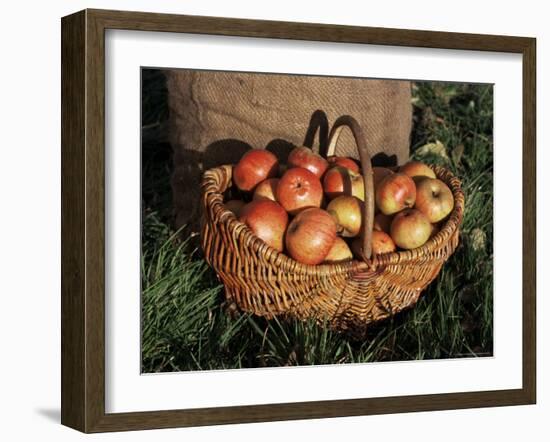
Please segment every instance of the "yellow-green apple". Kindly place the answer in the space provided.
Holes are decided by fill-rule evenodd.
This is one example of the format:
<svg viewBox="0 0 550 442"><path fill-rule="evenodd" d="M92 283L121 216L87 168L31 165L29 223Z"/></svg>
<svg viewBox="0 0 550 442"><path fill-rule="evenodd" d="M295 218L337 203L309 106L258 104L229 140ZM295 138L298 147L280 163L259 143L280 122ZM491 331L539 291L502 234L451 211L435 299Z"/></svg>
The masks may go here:
<svg viewBox="0 0 550 442"><path fill-rule="evenodd" d="M411 177L417 183L424 178L436 178L434 171L427 165L419 161L410 161L399 168L399 172L403 173Z"/></svg>
<svg viewBox="0 0 550 442"><path fill-rule="evenodd" d="M240 160L233 169L233 181L238 188L243 191L249 192L253 191L256 185L268 178L275 177L278 171L278 164L277 159L274 154L266 150L260 149L253 149L248 151L242 156Z"/></svg>
<svg viewBox="0 0 550 442"><path fill-rule="evenodd" d="M241 200L237 200L233 199L234 200L228 200L225 204L225 208L230 211L238 218L242 209L245 204L245 202Z"/></svg>
<svg viewBox="0 0 550 442"><path fill-rule="evenodd" d="M379 254L393 252L396 250L396 246L391 236L384 232L375 230L372 234L372 254Z"/></svg>
<svg viewBox="0 0 550 442"><path fill-rule="evenodd" d="M330 167L339 166L347 168L351 170L356 173L360 173L360 167L354 159L347 157L335 156L331 156L327 158Z"/></svg>
<svg viewBox="0 0 550 442"><path fill-rule="evenodd" d="M334 219L337 225L339 235L346 237L355 237L360 232L362 221L363 202L356 197L345 195L341 195L330 201L326 208L326 210Z"/></svg>
<svg viewBox="0 0 550 442"><path fill-rule="evenodd" d="M359 174L347 168L339 166L336 166L329 169L325 174L323 178L323 190L330 200L342 195L348 195L355 196L364 202L364 183L362 175Z"/></svg>
<svg viewBox="0 0 550 442"><path fill-rule="evenodd" d="M381 231L389 234L390 232L390 228L393 217L390 215L386 215L382 213L379 213L375 215L374 220L374 227L373 225L374 230Z"/></svg>
<svg viewBox="0 0 550 442"><path fill-rule="evenodd" d="M315 265L324 261L336 239L336 231L337 227L331 215L323 209L315 208L310 208L302 211L290 222L285 237L286 248L289 255L295 260L305 264Z"/></svg>
<svg viewBox="0 0 550 442"><path fill-rule="evenodd" d="M376 205L383 214L390 215L396 213L406 208L413 207L416 199L416 187L414 181L407 175L400 173L395 173L386 176L378 185L375 194Z"/></svg>
<svg viewBox="0 0 550 442"><path fill-rule="evenodd" d="M307 169L295 167L286 171L284 175L280 178L277 186L275 195L277 200L287 212L294 215L306 208L316 207L320 207L323 201L323 191L321 183L318 177Z"/></svg>
<svg viewBox="0 0 550 442"><path fill-rule="evenodd" d="M415 207L425 215L432 224L440 221L446 217L453 210L454 204L454 198L452 193L448 186L442 181L438 179L426 178L417 183L417 194Z"/></svg>
<svg viewBox="0 0 550 442"><path fill-rule="evenodd" d="M327 169L328 167L328 161L320 155L309 148L304 146L300 146L293 149L290 153L287 161L289 167L299 167L307 169L314 174L320 179Z"/></svg>
<svg viewBox="0 0 550 442"><path fill-rule="evenodd" d="M353 258L352 252L346 242L340 237L336 237L335 241L327 256L325 257L324 262L327 263L335 263L349 260Z"/></svg>
<svg viewBox="0 0 550 442"><path fill-rule="evenodd" d="M432 231L432 225L423 213L415 209L406 209L396 214L392 222L390 234L396 245L404 249L413 249L422 246L429 238Z"/></svg>
<svg viewBox="0 0 550 442"><path fill-rule="evenodd" d="M284 209L277 203L273 201L265 199L253 201L247 204L242 208L239 220L247 225L257 237L261 239L267 244L282 253L284 246L284 237L288 222L288 215Z"/></svg>
<svg viewBox="0 0 550 442"><path fill-rule="evenodd" d="M254 190L253 200L262 199L268 199L272 201L276 201L276 195L275 197L276 190L279 180L278 178L270 178L265 180L258 184Z"/></svg>

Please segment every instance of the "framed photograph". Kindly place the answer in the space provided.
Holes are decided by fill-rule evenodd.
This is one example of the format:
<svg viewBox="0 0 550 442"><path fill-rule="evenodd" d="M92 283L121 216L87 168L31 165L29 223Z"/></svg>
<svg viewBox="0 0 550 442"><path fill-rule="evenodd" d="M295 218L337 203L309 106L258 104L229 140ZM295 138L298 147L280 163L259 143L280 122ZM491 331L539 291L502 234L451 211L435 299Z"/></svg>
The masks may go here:
<svg viewBox="0 0 550 442"><path fill-rule="evenodd" d="M87 10L62 18L62 423L83 433L532 404L536 401L535 301L536 281L535 38L96 10Z"/></svg>

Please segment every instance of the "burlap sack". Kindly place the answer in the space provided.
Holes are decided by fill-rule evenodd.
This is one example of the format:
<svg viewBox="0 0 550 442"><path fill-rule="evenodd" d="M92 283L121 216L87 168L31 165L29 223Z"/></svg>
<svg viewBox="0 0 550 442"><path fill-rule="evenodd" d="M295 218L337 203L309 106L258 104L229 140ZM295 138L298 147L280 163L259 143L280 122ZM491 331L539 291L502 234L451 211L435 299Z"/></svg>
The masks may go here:
<svg viewBox="0 0 550 442"><path fill-rule="evenodd" d="M339 115L348 114L356 118L364 129L368 146L375 163L391 165L404 163L408 156L412 115L410 85L408 81L376 80L324 77L181 70L167 71L170 113L170 140L174 151L172 184L176 225L189 224L196 227L199 215L200 181L203 171L221 164L236 163L249 148L268 148L284 162L290 150L297 145L312 145L315 132L319 128L321 147L325 145L329 127ZM358 157L351 135L345 134L337 149L337 154ZM319 145L318 134L313 144Z"/></svg>

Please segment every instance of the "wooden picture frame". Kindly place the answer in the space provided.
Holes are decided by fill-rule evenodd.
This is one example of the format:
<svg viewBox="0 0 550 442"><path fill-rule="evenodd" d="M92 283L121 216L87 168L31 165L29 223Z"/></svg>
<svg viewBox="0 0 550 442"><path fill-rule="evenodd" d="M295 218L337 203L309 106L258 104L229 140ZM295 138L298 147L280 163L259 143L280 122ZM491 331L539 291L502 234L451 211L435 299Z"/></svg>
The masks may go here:
<svg viewBox="0 0 550 442"><path fill-rule="evenodd" d="M532 38L330 25L98 10L86 10L62 18L62 358L62 424L86 432L96 432L333 417L528 404L536 403L536 312L535 308L536 270L536 40ZM514 53L522 55L523 75L523 376L521 389L291 403L109 414L105 412L105 273L104 268L105 236L105 29L116 29L335 42Z"/></svg>

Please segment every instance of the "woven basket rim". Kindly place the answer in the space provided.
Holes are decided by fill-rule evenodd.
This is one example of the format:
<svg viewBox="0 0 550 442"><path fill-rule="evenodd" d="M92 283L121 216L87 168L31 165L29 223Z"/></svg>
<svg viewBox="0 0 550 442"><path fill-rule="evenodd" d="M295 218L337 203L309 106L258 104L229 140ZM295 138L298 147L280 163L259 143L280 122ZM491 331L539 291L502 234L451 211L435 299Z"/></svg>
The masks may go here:
<svg viewBox="0 0 550 442"><path fill-rule="evenodd" d="M231 184L231 178L233 165L228 164L209 169L203 175L202 187L205 209L210 209L216 221L222 223L248 246L252 247L256 253L262 254L264 258L286 268L286 270L304 274L318 274L333 275L345 273L375 272L379 269L389 265L401 265L427 258L451 240L453 235L460 226L463 218L464 208L464 194L461 188L461 181L447 169L441 166L429 165L435 173L437 178L446 183L452 191L454 199L454 207L437 234L432 237L423 245L415 249L399 251L376 255L368 262L355 259L339 263L324 263L316 265L302 264L284 253L272 248L259 238L243 223L239 221L233 213L225 208L223 197L223 193ZM223 176L223 181L219 180L219 175Z"/></svg>

